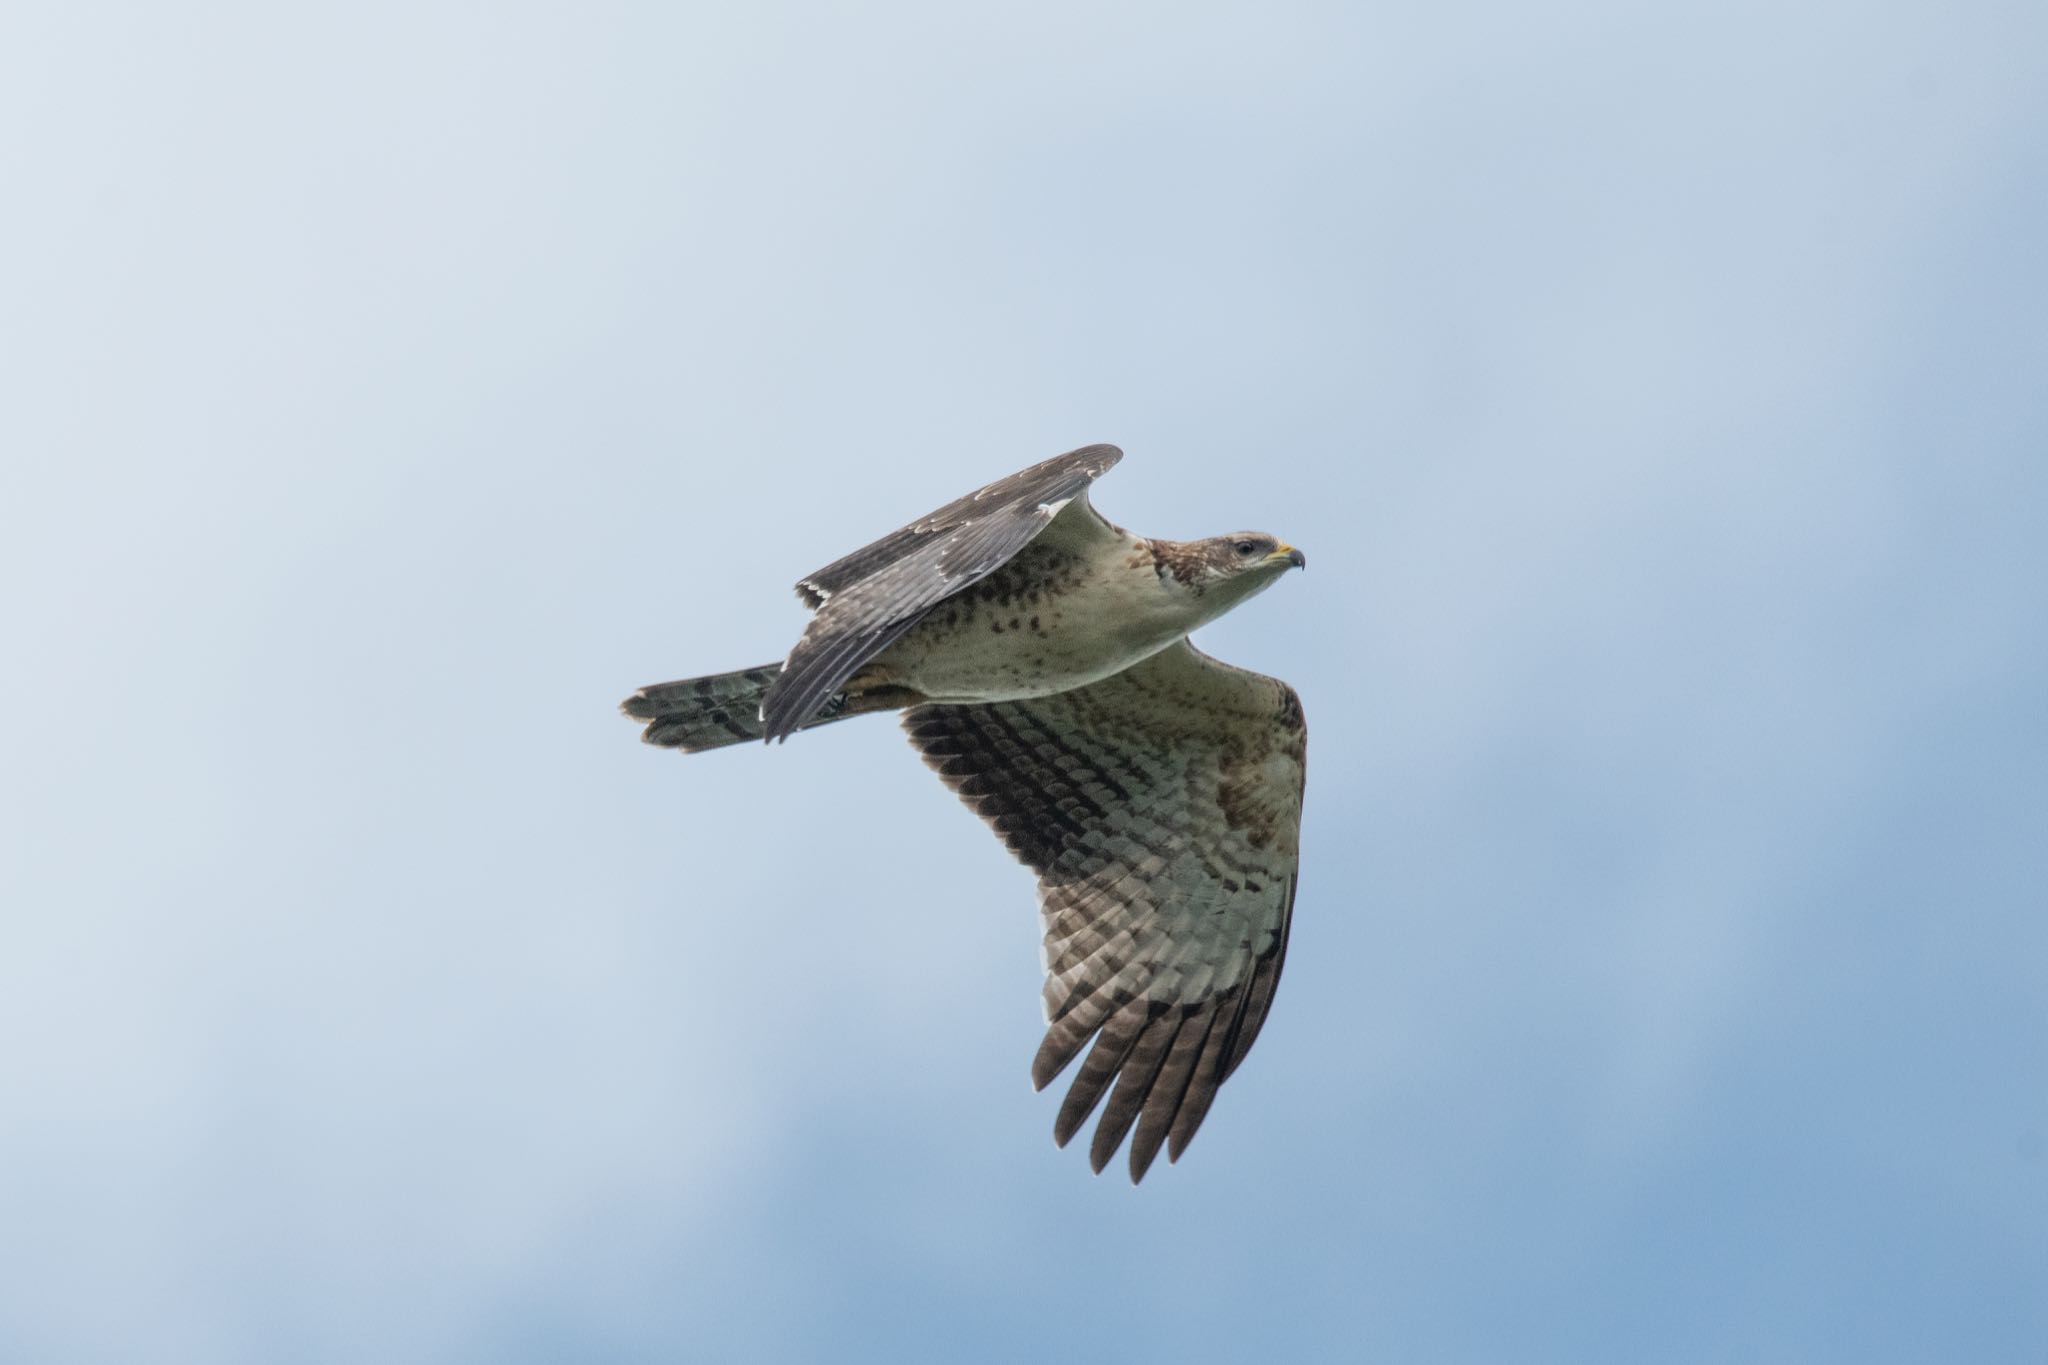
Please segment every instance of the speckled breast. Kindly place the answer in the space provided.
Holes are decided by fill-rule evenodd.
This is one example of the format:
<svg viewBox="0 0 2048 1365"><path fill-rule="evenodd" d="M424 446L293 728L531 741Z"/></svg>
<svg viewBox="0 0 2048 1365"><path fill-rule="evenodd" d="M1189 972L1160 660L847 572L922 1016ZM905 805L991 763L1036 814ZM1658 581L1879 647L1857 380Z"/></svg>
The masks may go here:
<svg viewBox="0 0 2048 1365"><path fill-rule="evenodd" d="M934 701L968 702L1023 699L1069 690L1112 675L1180 638L1187 630L1185 607L1145 560L1125 551L1093 559L1035 544L987 578L936 605L914 629L875 661L892 681L913 687Z"/></svg>

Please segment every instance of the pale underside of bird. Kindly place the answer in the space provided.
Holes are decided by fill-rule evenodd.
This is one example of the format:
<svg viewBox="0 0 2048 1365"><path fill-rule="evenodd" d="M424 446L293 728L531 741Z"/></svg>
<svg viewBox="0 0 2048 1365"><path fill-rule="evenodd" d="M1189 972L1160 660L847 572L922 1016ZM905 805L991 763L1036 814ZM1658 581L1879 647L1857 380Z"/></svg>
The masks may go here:
<svg viewBox="0 0 2048 1365"><path fill-rule="evenodd" d="M1122 458L1117 447L1095 444L1046 461L983 488L800 580L796 591L815 616L784 663L645 687L621 705L650 743L691 752L789 734L877 710L895 710L923 758L1037 876L1043 931L1047 1031L1031 1070L1041 1090L1088 1047L1055 1122L1055 1141L1064 1146L1110 1092L1090 1149L1098 1173L1129 1134L1131 1179L1140 1180L1162 1147L1176 1161L1264 1025L1282 969L1296 887L1306 741L1302 708L1291 686L1203 655L1187 635L1304 563L1302 552L1259 532L1180 542L1138 537L1104 520L1089 503L1089 485Z"/></svg>

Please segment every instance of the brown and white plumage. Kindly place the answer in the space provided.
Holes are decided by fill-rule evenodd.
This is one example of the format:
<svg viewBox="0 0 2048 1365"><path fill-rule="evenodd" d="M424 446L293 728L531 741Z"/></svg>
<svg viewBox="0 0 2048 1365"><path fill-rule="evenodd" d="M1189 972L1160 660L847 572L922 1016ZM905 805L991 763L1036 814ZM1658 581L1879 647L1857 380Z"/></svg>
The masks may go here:
<svg viewBox="0 0 2048 1365"><path fill-rule="evenodd" d="M864 664L909 631L930 607L1000 569L1037 536L1100 475L1123 458L1117 447L1099 444L1068 453L987 486L810 575L797 584L798 595L817 612L765 699L761 710L767 738L782 739L804 722Z"/></svg>
<svg viewBox="0 0 2048 1365"><path fill-rule="evenodd" d="M785 664L644 688L623 705L650 742L691 751L788 733L874 710L903 710L906 730L927 761L1037 876L1044 933L1048 1030L1031 1069L1042 1089L1086 1050L1054 1125L1063 1146L1109 1095L1090 1152L1099 1172L1129 1134L1131 1178L1140 1180L1162 1147L1176 1160L1264 1025L1280 975L1295 895L1306 743L1301 703L1286 683L1219 662L1193 648L1186 635L1304 563L1299 551L1255 532L1184 543L1144 539L1105 522L1088 504L1087 486L1122 457L1115 447L1094 445L1039 464L963 498L800 581L798 593L818 613Z"/></svg>
<svg viewBox="0 0 2048 1365"><path fill-rule="evenodd" d="M1100 1172L1136 1120L1129 1167L1141 1179L1163 1143L1176 1160L1262 1027L1281 973L1296 883L1306 734L1298 697L1280 681L1219 663L1184 641L1098 684L1037 699L965 706L922 706L906 712L904 726L927 761L1038 877L1046 976L1044 999L1049 1028L1032 1067L1034 1083L1044 1089L1094 1037L1056 1121L1055 1139L1063 1146L1088 1119L1113 1079L1117 1085L1095 1135L1090 1161Z"/></svg>

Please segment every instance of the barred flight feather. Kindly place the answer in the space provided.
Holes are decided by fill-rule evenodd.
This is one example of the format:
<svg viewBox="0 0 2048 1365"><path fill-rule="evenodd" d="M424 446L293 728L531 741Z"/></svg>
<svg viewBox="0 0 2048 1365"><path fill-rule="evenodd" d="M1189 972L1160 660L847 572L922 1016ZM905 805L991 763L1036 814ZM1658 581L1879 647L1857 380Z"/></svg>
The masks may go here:
<svg viewBox="0 0 2048 1365"><path fill-rule="evenodd" d="M1114 446L1091 446L1048 460L978 491L799 581L798 593L817 612L762 702L761 718L767 739L784 739L864 665L910 631L933 605L975 584L1010 561L1098 477L1122 458Z"/></svg>
<svg viewBox="0 0 2048 1365"><path fill-rule="evenodd" d="M1042 1089L1088 1048L1055 1120L1054 1137L1064 1146L1101 1106L1089 1158L1099 1171L1128 1137L1131 1177L1140 1180L1162 1149L1175 1161L1263 1027L1277 981L1293 903L1305 738L1298 699L1284 683L1218 663L1183 642L1100 683L1039 699L964 706L929 705L906 712L905 728L930 765L1039 877L1049 1027L1032 1065L1033 1082Z"/></svg>

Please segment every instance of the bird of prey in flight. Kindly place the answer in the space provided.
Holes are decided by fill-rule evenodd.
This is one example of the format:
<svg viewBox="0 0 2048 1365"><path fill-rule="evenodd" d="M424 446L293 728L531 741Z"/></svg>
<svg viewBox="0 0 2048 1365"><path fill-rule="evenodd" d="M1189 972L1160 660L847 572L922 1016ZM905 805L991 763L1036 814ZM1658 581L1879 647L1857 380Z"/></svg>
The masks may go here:
<svg viewBox="0 0 2048 1365"><path fill-rule="evenodd" d="M1195 649L1187 635L1305 564L1302 552L1262 532L1180 542L1137 536L1105 520L1089 503L1089 486L1123 457L1116 446L1092 445L1043 462L978 490L803 578L795 590L815 615L784 663L644 687L621 705L649 743L693 752L750 740L783 740L794 732L876 711L896 711L922 757L1038 877L1048 1029L1031 1071L1042 1090L1093 1040L1056 1117L1054 1139L1064 1147L1115 1084L1092 1140L1091 1165L1099 1173L1128 1135L1131 1179L1140 1180L1162 1147L1176 1161L1264 1025L1282 969L1296 887L1306 739L1302 705L1286 682L1225 664Z"/></svg>

